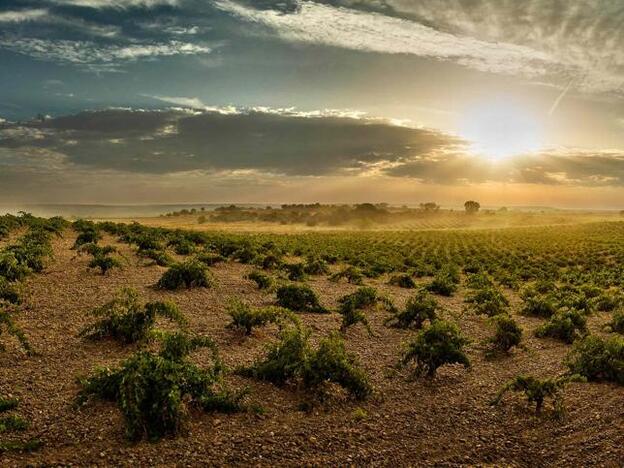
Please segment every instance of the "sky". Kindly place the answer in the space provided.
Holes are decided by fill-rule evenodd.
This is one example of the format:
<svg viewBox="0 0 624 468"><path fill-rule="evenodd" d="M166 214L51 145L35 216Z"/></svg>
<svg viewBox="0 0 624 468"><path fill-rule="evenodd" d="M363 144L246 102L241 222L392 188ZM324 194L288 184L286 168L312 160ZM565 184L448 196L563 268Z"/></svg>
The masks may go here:
<svg viewBox="0 0 624 468"><path fill-rule="evenodd" d="M465 199L478 199L483 205L543 205L573 208L624 209L624 2L617 0L0 0L0 203L178 203L385 202L397 204L435 201L447 206L461 205Z"/></svg>

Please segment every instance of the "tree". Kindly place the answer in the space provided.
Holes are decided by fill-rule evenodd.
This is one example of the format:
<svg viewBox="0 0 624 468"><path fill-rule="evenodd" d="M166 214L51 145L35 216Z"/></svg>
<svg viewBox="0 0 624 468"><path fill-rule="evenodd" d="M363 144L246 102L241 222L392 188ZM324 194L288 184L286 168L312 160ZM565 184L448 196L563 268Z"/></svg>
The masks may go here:
<svg viewBox="0 0 624 468"><path fill-rule="evenodd" d="M464 205L466 213L469 214L475 214L479 211L480 207L479 203L475 201L469 200L470 201L466 201Z"/></svg>
<svg viewBox="0 0 624 468"><path fill-rule="evenodd" d="M434 202L427 202L425 203L420 203L420 208L426 212L435 212L439 211L440 207L439 205Z"/></svg>

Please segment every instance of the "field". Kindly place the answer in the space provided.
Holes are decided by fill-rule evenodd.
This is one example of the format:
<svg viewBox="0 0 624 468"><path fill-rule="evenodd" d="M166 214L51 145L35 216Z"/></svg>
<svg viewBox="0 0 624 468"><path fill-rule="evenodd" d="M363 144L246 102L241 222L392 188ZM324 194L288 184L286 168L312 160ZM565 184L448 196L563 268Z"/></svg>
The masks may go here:
<svg viewBox="0 0 624 468"><path fill-rule="evenodd" d="M624 223L616 218L529 214L533 222L520 222L515 214L496 224L483 214L469 220L459 213L442 219L386 229L331 229L245 224L197 224L196 217L152 218L134 224L125 219L95 223L6 216L0 226L0 292L5 291L2 309L9 320L0 331L0 397L20 402L7 412L28 425L13 430L0 420L0 465L5 466L40 465L365 465L622 466L624 462L624 315ZM84 392L97 367L115 370L132 356L159 359L171 380L188 369L211 383L188 385L188 392L159 394L173 413L144 416L151 410L138 400L160 401L152 387L143 395L147 374L120 383L117 391ZM90 338L81 331L107 315L90 314L128 287L135 288L144 314L174 302L184 321L168 310L155 315L155 326L136 340L111 327ZM215 345L224 366L217 365L211 348L200 348L176 361L157 355L158 349L178 329L188 337L206 336ZM545 392L545 405L518 392L507 392L498 404L492 404L500 389L518 376L535 377L533 389ZM302 344L299 355L283 343L281 357L290 365L260 369L270 344L289 338ZM243 323L253 317L260 322L247 333ZM502 322L521 328L521 339L513 341L514 332ZM397 365L411 348L417 357ZM437 352L439 368L426 358ZM116 314L131 310L118 301ZM229 325L238 311L241 327ZM309 286L314 296L298 297ZM22 332L28 346L19 343Z"/></svg>

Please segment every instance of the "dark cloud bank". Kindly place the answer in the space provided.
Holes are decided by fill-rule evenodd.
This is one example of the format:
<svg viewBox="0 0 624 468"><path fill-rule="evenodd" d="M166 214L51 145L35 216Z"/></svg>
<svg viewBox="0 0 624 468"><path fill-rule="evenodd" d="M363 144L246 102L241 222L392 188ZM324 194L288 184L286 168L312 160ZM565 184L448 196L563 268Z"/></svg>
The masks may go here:
<svg viewBox="0 0 624 468"><path fill-rule="evenodd" d="M624 155L616 152L588 152L572 150L556 150L521 156L495 163L467 154L465 143L456 137L434 130L400 126L384 120L338 116L330 113L302 114L291 111L264 110L228 111L202 111L187 109L152 111L110 109L29 122L0 124L0 168L18 178L20 172L31 178L55 170L64 170L69 178L72 171L115 171L126 174L163 175L194 171L212 172L252 171L258 175L321 176L372 174L394 177L409 177L426 183L447 184L495 182L590 186L624 186Z"/></svg>

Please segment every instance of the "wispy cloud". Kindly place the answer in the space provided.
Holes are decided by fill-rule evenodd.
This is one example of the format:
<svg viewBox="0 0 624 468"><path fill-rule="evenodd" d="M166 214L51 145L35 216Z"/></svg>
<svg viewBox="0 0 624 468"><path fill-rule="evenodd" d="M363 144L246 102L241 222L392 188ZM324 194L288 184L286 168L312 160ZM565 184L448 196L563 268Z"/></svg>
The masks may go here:
<svg viewBox="0 0 624 468"><path fill-rule="evenodd" d="M179 0L53 0L54 3L62 5L69 5L97 9L102 9L106 8L113 9L123 9L135 7L153 8L154 7L164 5L171 6L175 6L179 4Z"/></svg>
<svg viewBox="0 0 624 468"><path fill-rule="evenodd" d="M105 45L87 41L51 40L30 38L19 41L8 39L0 39L0 47L37 58L62 63L76 64L88 70L97 71L115 71L121 63L131 62L142 59L180 55L187 55L208 54L212 52L212 48L205 45L175 41L164 43L117 45Z"/></svg>
<svg viewBox="0 0 624 468"><path fill-rule="evenodd" d="M302 0L296 10L286 13L279 9L257 9L235 0L216 0L217 7L247 22L268 29L286 41L317 44L387 54L407 54L453 62L482 71L528 77L544 76L556 82L574 78L574 88L586 92L624 92L624 33L621 27L624 17L624 7L619 0L552 2L529 0L525 2L503 2L488 0L473 0L468 3L439 0L420 2L408 0L382 0L372 3L337 0L324 3Z"/></svg>
<svg viewBox="0 0 624 468"><path fill-rule="evenodd" d="M216 5L225 11L229 12L246 21L270 28L285 40L326 45L364 51L393 54L407 54L443 60L453 60L479 70L501 73L520 73L531 76L541 75L546 65L554 63L555 59L547 54L530 48L507 43L492 43L465 36L460 36L440 31L413 21L384 15L325 5L306 1L301 3L300 9L295 13L286 14L276 10L257 10L229 0L217 0Z"/></svg>
<svg viewBox="0 0 624 468"><path fill-rule="evenodd" d="M34 21L43 18L48 14L48 10L44 9L27 9L25 10L8 11L0 12L0 23L19 23L29 21Z"/></svg>

